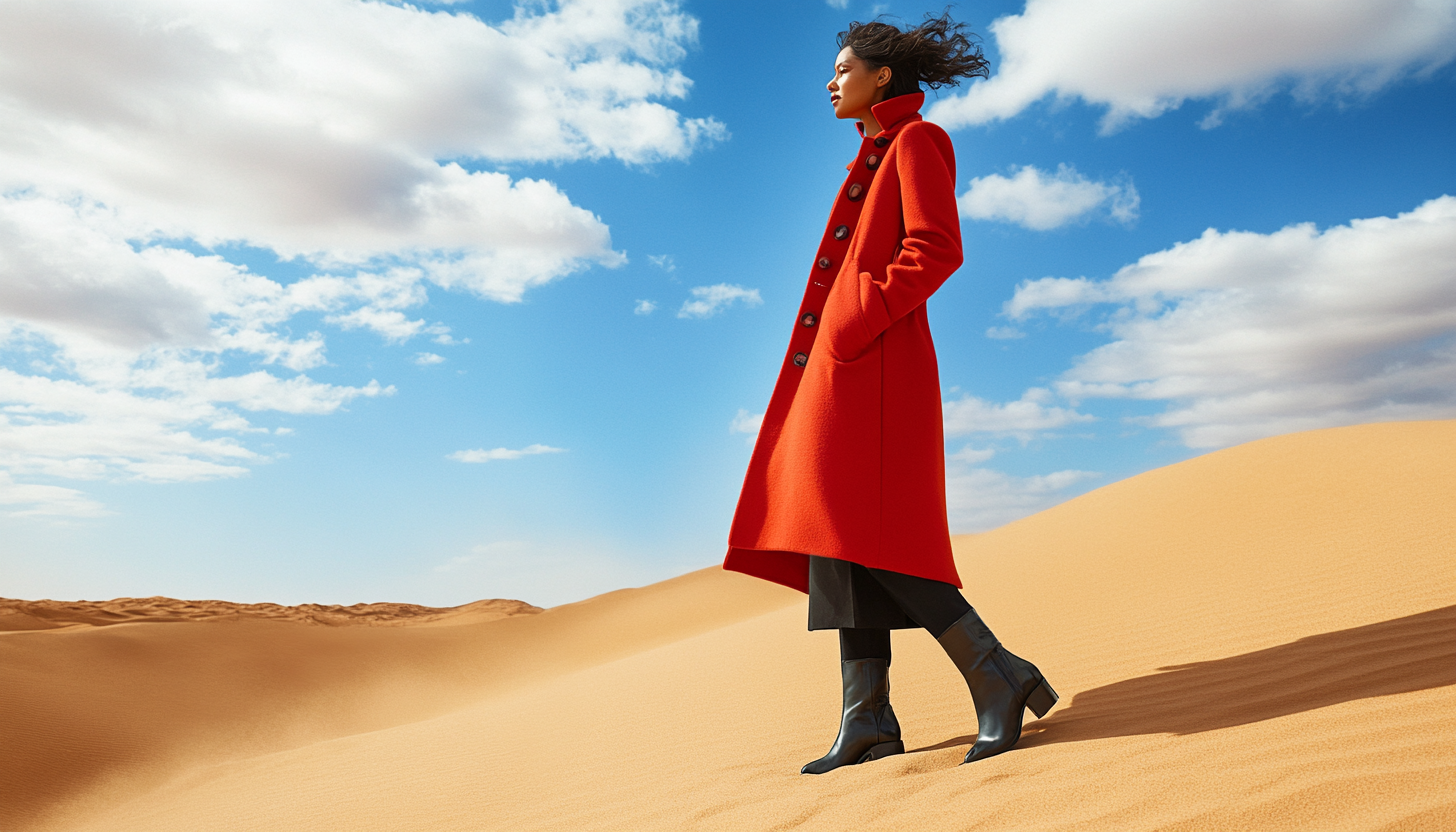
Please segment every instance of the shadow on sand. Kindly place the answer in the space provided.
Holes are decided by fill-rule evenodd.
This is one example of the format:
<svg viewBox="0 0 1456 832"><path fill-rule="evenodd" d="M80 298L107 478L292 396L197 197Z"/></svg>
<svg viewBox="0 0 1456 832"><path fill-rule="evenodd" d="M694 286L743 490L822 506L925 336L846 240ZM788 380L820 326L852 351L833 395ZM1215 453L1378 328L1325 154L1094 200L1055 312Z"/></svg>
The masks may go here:
<svg viewBox="0 0 1456 832"><path fill-rule="evenodd" d="M1160 668L1160 672L1080 692L1046 718L1026 725L1018 748L1116 737L1151 734L1187 735L1268 720L1354 700L1456 685L1456 605L1383 622L1307 637L1287 644L1217 660ZM970 744L975 735L964 735L913 751L926 751Z"/></svg>

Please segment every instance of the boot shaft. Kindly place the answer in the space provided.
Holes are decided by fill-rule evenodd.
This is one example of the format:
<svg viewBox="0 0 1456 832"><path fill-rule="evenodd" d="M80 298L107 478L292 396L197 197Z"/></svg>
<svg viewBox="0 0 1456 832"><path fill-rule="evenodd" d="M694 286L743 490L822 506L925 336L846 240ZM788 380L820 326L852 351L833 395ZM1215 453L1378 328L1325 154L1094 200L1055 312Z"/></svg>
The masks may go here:
<svg viewBox="0 0 1456 832"><path fill-rule="evenodd" d="M1040 681L1040 673L1032 664L1006 650L973 608L937 639L940 644L974 692L978 680L985 674L994 674L1016 689L1030 689Z"/></svg>
<svg viewBox="0 0 1456 832"><path fill-rule="evenodd" d="M889 700L888 660L882 659L860 659L841 661L843 700L842 724L860 721L872 724L882 740L900 739L900 728Z"/></svg>

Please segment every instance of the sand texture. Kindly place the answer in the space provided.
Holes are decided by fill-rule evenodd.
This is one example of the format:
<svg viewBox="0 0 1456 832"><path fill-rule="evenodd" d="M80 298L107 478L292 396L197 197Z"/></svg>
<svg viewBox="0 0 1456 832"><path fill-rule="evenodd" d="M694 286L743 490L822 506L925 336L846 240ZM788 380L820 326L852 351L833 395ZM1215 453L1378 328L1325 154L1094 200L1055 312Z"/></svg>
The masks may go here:
<svg viewBox="0 0 1456 832"><path fill-rule="evenodd" d="M1038 663L1063 697L1046 719L1029 722L1017 750L968 766L957 766L976 730L965 684L924 632L896 632L892 696L911 753L817 777L798 776L798 766L828 750L839 720L837 641L832 633L805 633L803 595L715 569L540 612L441 626L438 619L394 626L320 626L305 619L166 620L168 612L102 627L81 623L0 633L0 830L186 830L785 830L1456 830L1456 421L1369 425L1296 434L1251 443L1129 478L992 532L955 541L967 595L1008 647Z"/></svg>
<svg viewBox="0 0 1456 832"><path fill-rule="evenodd" d="M426 624L447 625L484 622L512 616L542 612L541 608L516 600L490 599L450 608L436 608L404 603L361 603L348 606L308 604L290 606L268 603L245 604L215 600L191 601L160 597L141 598L122 598L98 602L28 601L0 598L0 631L56 629L67 627L93 627L128 623L161 622L268 620L285 621L327 626L410 626Z"/></svg>

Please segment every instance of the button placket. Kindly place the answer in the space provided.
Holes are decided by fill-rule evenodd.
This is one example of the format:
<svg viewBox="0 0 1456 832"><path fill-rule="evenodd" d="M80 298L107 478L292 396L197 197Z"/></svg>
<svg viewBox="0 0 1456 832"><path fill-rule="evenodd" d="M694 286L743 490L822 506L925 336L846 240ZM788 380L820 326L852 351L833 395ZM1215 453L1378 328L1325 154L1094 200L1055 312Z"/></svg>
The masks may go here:
<svg viewBox="0 0 1456 832"><path fill-rule="evenodd" d="M852 182L844 190L844 196L851 206L835 211L840 221L827 236L836 244L845 242L851 236L853 227L857 223L861 210L860 203L868 188L868 184L861 182ZM802 311L798 322L801 327L812 330L819 323L819 312L811 309ZM807 364L810 352L807 348L793 352L791 363L797 368L804 368ZM815 264L818 270L827 271L834 267L837 261L822 251ZM872 153L864 158L865 165L872 175L882 162L882 156L877 153ZM892 137L880 136L866 142L881 150L890 144ZM811 278L811 285L827 290L831 286ZM807 343L812 345L814 334L806 332L803 337L810 339ZM856 165L852 163L848 167L852 175ZM806 304L811 299L806 296Z"/></svg>

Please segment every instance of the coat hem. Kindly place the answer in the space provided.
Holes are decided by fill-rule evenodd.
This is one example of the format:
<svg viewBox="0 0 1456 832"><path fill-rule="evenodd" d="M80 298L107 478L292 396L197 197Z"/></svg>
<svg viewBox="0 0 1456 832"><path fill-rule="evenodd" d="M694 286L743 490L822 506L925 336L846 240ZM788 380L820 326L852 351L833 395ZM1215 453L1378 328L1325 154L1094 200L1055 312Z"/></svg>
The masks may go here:
<svg viewBox="0 0 1456 832"><path fill-rule="evenodd" d="M808 594L809 584L809 553L785 549L755 548L730 545L722 568L786 586ZM950 584L958 588L964 588L953 562L948 574L932 574L918 570L912 571L905 568L903 563L869 563L853 557L816 553L812 556L833 559Z"/></svg>
<svg viewBox="0 0 1456 832"><path fill-rule="evenodd" d="M725 570L738 572L785 586L807 594L809 587L809 554L784 550L756 549L730 546L723 564Z"/></svg>

